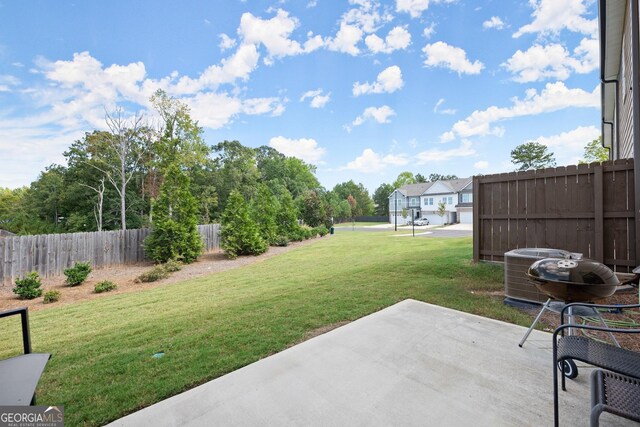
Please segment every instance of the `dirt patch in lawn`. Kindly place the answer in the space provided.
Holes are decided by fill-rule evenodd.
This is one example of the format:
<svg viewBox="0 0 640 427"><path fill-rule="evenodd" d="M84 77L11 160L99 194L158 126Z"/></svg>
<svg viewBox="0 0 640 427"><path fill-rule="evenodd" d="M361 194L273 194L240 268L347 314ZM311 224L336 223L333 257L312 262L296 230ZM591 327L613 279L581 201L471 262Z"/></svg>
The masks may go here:
<svg viewBox="0 0 640 427"><path fill-rule="evenodd" d="M141 263L133 265L125 265L101 269L92 271L85 283L75 287L70 287L65 284L65 275L42 278L42 291L57 290L61 293L60 301L44 305L42 297L31 300L21 300L12 291L14 285L0 286L0 311L21 307L28 307L30 311L49 308L110 295L134 292L140 292L145 290L168 285L194 278L206 276L250 264L262 261L268 258L282 254L299 247L314 243L320 238L290 244L286 247L271 247L268 252L258 256L242 256L230 261L222 251L208 253L201 256L197 262L183 266L181 270L170 274L168 278L149 283L135 283L136 278L153 267L153 263ZM117 289L106 293L96 294L93 289L97 283L106 280L111 281L117 285Z"/></svg>

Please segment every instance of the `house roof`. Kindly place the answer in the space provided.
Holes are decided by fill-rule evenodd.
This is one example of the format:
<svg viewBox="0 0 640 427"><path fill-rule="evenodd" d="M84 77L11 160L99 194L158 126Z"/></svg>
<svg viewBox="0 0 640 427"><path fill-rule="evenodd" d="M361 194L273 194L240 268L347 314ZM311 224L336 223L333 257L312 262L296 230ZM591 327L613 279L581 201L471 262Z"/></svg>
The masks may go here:
<svg viewBox="0 0 640 427"><path fill-rule="evenodd" d="M413 184L408 184L396 190L408 197L415 197L423 195L428 190L437 182L442 184L452 191L451 193L460 192L472 183L472 177L465 178L450 180L442 180L434 182L429 182ZM392 193L389 197L390 197L394 194Z"/></svg>
<svg viewBox="0 0 640 427"><path fill-rule="evenodd" d="M470 177L466 178L456 179L452 180L440 181L452 189L452 192L460 192L472 183L472 179L473 178Z"/></svg>
<svg viewBox="0 0 640 427"><path fill-rule="evenodd" d="M408 184L400 188L397 190L407 197L416 197L421 195L434 184L431 182L424 182L426 183Z"/></svg>

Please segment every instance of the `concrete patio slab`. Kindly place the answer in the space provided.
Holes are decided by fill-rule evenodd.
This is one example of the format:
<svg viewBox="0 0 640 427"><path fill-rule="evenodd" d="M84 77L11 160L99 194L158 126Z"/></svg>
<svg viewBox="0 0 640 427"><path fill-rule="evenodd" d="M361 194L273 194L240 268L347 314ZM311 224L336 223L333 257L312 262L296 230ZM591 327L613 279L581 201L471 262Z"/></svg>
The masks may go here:
<svg viewBox="0 0 640 427"><path fill-rule="evenodd" d="M551 334L533 331L523 349L517 346L526 328L412 300L407 300L363 318L113 422L111 426L448 426L544 426L553 424ZM561 425L586 426L589 420L589 376L592 368L581 368L579 378L568 382L568 390L561 393ZM601 425L637 425L608 414L602 414Z"/></svg>

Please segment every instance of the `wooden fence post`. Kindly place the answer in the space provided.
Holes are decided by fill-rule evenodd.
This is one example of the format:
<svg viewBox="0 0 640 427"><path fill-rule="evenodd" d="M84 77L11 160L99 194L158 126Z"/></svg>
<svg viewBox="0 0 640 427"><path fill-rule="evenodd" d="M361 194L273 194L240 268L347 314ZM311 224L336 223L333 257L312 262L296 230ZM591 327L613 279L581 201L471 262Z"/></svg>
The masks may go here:
<svg viewBox="0 0 640 427"><path fill-rule="evenodd" d="M594 251L595 259L599 262L604 262L604 227L603 184L603 165L599 163L593 167L593 173L594 183L593 187L594 191L594 234L595 232L594 240L595 246Z"/></svg>

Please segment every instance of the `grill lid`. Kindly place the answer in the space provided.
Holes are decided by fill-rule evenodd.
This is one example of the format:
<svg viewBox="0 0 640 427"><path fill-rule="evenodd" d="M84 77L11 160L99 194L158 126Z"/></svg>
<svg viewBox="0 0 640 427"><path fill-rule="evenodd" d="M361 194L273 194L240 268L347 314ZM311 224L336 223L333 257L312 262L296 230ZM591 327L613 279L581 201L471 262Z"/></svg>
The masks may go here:
<svg viewBox="0 0 640 427"><path fill-rule="evenodd" d="M597 285L599 284L618 285L619 281L611 269L605 265L593 260L587 259L562 259L547 258L536 261L532 264L528 271L528 276L537 281L546 281L568 283Z"/></svg>

